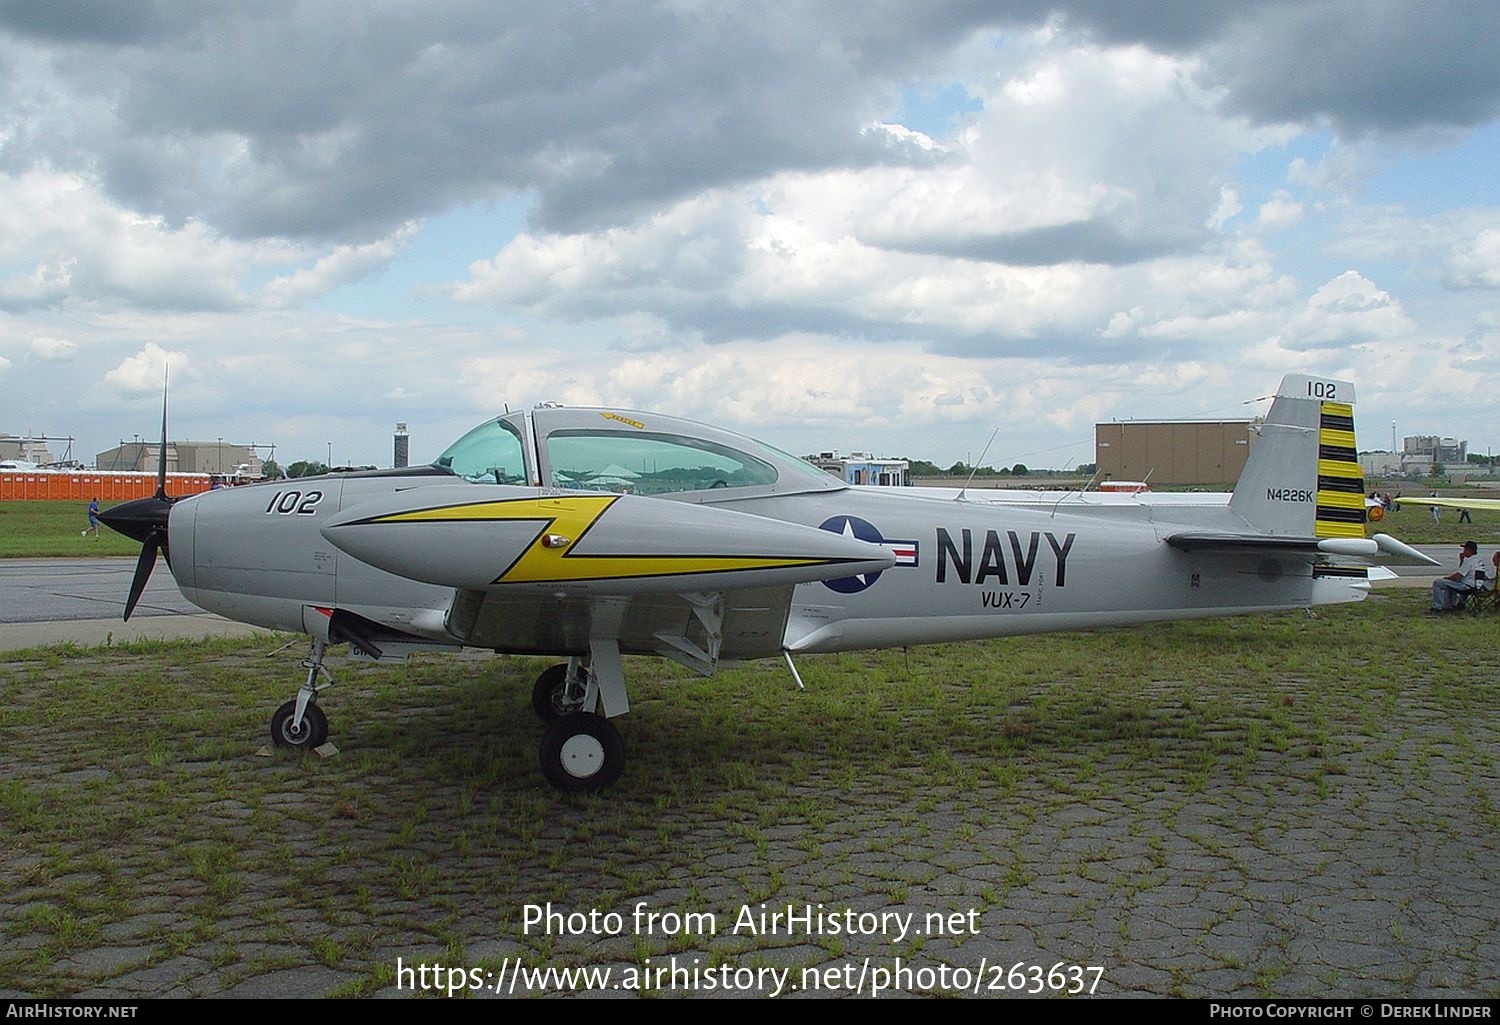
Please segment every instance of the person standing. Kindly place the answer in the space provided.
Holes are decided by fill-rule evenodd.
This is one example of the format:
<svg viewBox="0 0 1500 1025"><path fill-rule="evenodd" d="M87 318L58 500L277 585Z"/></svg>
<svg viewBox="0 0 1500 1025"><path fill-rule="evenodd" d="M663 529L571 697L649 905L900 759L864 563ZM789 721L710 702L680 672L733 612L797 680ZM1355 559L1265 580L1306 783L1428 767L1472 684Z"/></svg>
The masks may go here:
<svg viewBox="0 0 1500 1025"><path fill-rule="evenodd" d="M97 497L90 500L87 510L88 524L88 528L81 532L81 536L88 536L91 532L96 540L99 536L99 505Z"/></svg>
<svg viewBox="0 0 1500 1025"><path fill-rule="evenodd" d="M1472 541L1465 541L1460 551L1458 571L1434 580L1432 586L1431 612L1451 612L1461 608L1463 598L1474 590L1476 572L1481 566L1476 543Z"/></svg>

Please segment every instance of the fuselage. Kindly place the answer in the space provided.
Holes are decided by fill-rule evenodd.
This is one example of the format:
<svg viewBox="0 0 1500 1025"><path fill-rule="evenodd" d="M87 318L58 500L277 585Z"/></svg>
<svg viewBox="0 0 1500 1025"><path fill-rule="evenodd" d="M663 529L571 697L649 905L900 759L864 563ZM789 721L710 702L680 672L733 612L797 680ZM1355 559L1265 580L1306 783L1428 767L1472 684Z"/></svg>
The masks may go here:
<svg viewBox="0 0 1500 1025"><path fill-rule="evenodd" d="M1114 500L1099 504L964 500L922 490L841 487L782 494L740 496L731 488L658 495L662 539L673 537L673 511L695 504L822 530L867 542L889 551L895 563L885 570L792 585L776 650L831 651L907 645L1230 614L1359 598L1347 580L1318 579L1302 564L1280 559L1226 560L1174 549L1162 540L1176 529L1234 530L1234 515L1222 505L1155 505ZM306 631L310 608L343 609L389 628L443 642L470 642L452 623L456 589L388 572L348 554L329 541L322 529L340 512L398 498L441 505L466 482L450 475L373 475L329 475L211 492L175 504L170 519L171 569L187 599L210 611L277 630ZM530 634L512 644L488 635L483 646L527 652L539 650ZM494 485L495 498L514 492L539 493L515 485ZM542 493L571 497L597 493L545 488ZM765 649L726 654L761 655Z"/></svg>

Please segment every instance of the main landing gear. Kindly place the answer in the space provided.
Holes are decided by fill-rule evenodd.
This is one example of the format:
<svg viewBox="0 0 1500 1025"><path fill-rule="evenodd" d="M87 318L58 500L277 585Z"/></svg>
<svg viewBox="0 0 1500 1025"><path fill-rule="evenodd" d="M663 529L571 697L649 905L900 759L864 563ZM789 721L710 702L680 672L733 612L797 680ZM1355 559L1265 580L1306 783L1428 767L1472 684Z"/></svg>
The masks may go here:
<svg viewBox="0 0 1500 1025"><path fill-rule="evenodd" d="M629 711L618 647L612 640L591 642L591 659L576 657L541 672L534 684L531 705L545 727L537 749L542 775L554 786L568 793L589 793L608 787L619 779L625 764L624 743L610 719ZM328 642L314 638L308 658L302 663L308 674L296 697L280 706L270 721L273 744L283 749L310 750L328 741L328 719L317 703L320 690L334 681L323 663Z"/></svg>
<svg viewBox="0 0 1500 1025"><path fill-rule="evenodd" d="M533 710L544 723L548 723L562 716L580 711L584 703L588 680L588 670L576 656L565 663L553 665L539 675L534 684L532 698Z"/></svg>
<svg viewBox="0 0 1500 1025"><path fill-rule="evenodd" d="M329 729L326 715L317 704L319 675L326 679L326 686L333 684L332 676L323 664L327 642L314 638L309 656L302 664L307 670L306 680L295 698L282 704L271 718L270 727L273 744L277 747L300 750L307 750L321 746L327 741Z"/></svg>
<svg viewBox="0 0 1500 1025"><path fill-rule="evenodd" d="M596 643L592 665L586 667L579 656L547 669L534 681L532 707L545 726L538 748L539 769L550 784L567 793L585 793L600 790L619 780L625 761L623 739L607 717L628 711L617 647L604 653ZM602 707L606 715L595 714Z"/></svg>

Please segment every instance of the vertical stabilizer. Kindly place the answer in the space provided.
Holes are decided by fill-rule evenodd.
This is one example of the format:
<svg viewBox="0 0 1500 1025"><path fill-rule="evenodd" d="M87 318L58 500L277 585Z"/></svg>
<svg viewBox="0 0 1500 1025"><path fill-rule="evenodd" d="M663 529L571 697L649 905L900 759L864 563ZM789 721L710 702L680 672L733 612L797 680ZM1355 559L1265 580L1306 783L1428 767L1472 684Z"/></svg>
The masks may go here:
<svg viewBox="0 0 1500 1025"><path fill-rule="evenodd" d="M1348 382L1291 373L1283 378L1230 502L1230 509L1242 517L1255 531L1269 535L1328 538L1364 538L1365 508L1363 480L1356 449L1353 418L1354 386Z"/></svg>

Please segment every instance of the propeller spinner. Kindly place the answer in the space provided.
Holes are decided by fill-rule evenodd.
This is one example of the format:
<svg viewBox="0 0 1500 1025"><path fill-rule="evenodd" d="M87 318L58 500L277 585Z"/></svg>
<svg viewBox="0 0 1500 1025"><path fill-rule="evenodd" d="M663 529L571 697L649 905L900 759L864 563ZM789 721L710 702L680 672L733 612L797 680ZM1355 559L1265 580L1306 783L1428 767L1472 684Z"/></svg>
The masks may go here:
<svg viewBox="0 0 1500 1025"><path fill-rule="evenodd" d="M167 395L164 383L161 443L155 493L151 497L127 502L101 512L99 518L109 528L142 543L142 549L130 586L123 618L128 621L145 589L155 565L158 551L165 555L170 566L170 552L168 548L168 523L171 508L176 499L166 495Z"/></svg>

